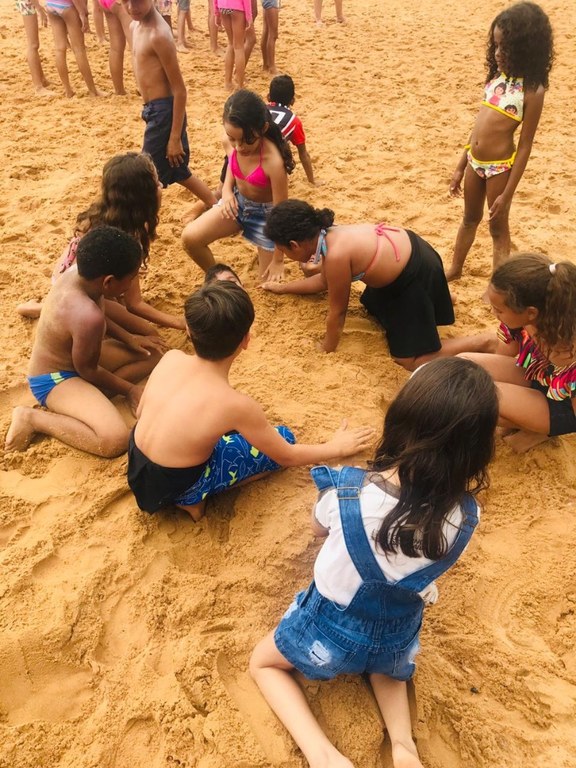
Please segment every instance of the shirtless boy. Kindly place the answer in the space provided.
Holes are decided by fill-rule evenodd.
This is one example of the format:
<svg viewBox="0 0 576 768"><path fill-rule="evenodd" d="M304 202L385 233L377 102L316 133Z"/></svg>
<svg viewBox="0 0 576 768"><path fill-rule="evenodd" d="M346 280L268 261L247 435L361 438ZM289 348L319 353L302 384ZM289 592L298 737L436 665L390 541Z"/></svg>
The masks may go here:
<svg viewBox="0 0 576 768"><path fill-rule="evenodd" d="M195 357L176 350L169 351L154 370L145 388L138 410L138 422L130 437L128 471L128 482L141 509L153 513L168 505L174 505L186 511L197 521L202 515L207 497L282 467L316 463L357 453L371 443L374 431L369 428L346 429L345 423L327 443L314 445L294 444L294 437L287 427L271 427L261 406L251 398L235 390L228 381L229 371L235 359L249 344L254 308L247 292L234 282L218 281L204 285L189 298L184 306L189 335L196 352Z"/></svg>
<svg viewBox="0 0 576 768"><path fill-rule="evenodd" d="M208 209L217 202L213 193L205 183L191 173L189 166L190 153L186 127L186 111L187 92L178 62L176 48L172 32L154 5L154 0L121 0L133 21L131 25L133 65L136 81L144 102L142 117L146 123L143 150L152 156L160 180L164 187L177 182L199 197Z"/></svg>
<svg viewBox="0 0 576 768"><path fill-rule="evenodd" d="M122 417L104 393L125 396L134 412L143 389L133 384L148 375L161 356L156 350L140 355L111 339L103 340L106 324L103 308L104 300L121 296L137 274L141 264L142 252L139 243L121 230L103 225L88 232L79 242L77 252L77 268L71 268L56 281L43 304L28 370L28 382L35 397L47 410L21 406L15 408L6 440L6 450L25 450L36 433L52 436L71 446L99 456L114 457L126 451L128 440L128 429Z"/></svg>

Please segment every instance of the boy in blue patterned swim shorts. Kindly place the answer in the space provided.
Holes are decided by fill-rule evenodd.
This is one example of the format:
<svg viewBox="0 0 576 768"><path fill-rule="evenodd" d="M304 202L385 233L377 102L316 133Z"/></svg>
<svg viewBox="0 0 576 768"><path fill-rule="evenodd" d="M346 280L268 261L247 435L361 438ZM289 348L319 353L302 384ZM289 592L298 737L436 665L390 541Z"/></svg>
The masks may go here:
<svg viewBox="0 0 576 768"><path fill-rule="evenodd" d="M178 506L198 521L203 514L207 497L284 467L311 463L331 457L342 457L359 451L371 442L372 430L366 428L346 429L344 424L327 443L316 445L295 444L293 433L286 427L272 428L261 406L251 398L234 389L227 380L234 361L249 344L254 308L247 292L231 280L202 285L185 303L185 315L189 335L196 352L194 356L172 349L164 357L148 381L138 409L138 422L129 439L128 482L141 509L152 514L167 506Z"/></svg>

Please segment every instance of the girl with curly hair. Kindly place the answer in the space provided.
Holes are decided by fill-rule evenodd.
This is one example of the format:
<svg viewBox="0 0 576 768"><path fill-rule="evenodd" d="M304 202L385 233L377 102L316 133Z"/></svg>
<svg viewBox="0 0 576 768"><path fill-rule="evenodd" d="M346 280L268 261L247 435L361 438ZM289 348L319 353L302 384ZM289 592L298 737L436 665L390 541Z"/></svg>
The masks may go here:
<svg viewBox="0 0 576 768"><path fill-rule="evenodd" d="M504 438L515 451L523 452L553 436L576 433L576 266L568 261L554 263L546 255L518 254L494 271L486 296L500 324L498 335L499 342L495 354L462 354L483 367L493 376L499 391L500 424L511 433Z"/></svg>
<svg viewBox="0 0 576 768"><path fill-rule="evenodd" d="M487 77L484 99L470 137L451 180L449 191L452 197L461 196L461 184L464 179L464 215L457 235L451 266L447 273L447 280L458 279L482 218L485 199L488 203L490 232L493 242L493 269L508 257L510 248L509 212L513 196L528 162L543 106L544 97L553 60L553 35L548 17L536 3L519 2L503 10L491 23L487 48ZM522 127L517 147L514 141L515 132L521 123Z"/></svg>

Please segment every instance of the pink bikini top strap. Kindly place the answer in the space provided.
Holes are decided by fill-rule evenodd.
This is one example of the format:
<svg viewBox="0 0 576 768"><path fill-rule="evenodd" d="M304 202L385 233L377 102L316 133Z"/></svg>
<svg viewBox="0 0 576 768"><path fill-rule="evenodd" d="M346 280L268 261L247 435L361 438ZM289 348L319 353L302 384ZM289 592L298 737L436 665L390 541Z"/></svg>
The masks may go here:
<svg viewBox="0 0 576 768"><path fill-rule="evenodd" d="M378 236L384 236L392 246L395 256L395 261L400 261L400 256L396 244L388 234L388 230L389 231L401 232L400 228L387 226L382 223L375 225L375 231ZM374 261L379 251L378 247L375 254L366 271L368 270Z"/></svg>

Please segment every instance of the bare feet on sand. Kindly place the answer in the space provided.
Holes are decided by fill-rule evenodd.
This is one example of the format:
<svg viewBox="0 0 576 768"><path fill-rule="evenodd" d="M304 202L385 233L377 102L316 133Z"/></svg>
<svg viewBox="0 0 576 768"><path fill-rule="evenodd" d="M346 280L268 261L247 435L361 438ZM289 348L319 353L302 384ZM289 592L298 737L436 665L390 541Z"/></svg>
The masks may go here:
<svg viewBox="0 0 576 768"><path fill-rule="evenodd" d="M394 768L423 768L423 766L414 747L414 752L403 744L397 744L392 747L392 756Z"/></svg>
<svg viewBox="0 0 576 768"><path fill-rule="evenodd" d="M16 451L25 451L28 447L34 435L34 431L31 420L31 415L34 409L26 406L16 406L13 411L12 420L5 441L5 452Z"/></svg>
<svg viewBox="0 0 576 768"><path fill-rule="evenodd" d="M31 300L20 304L16 308L18 313L23 317L33 319L37 319L40 315L42 305L39 301Z"/></svg>
<svg viewBox="0 0 576 768"><path fill-rule="evenodd" d="M41 97L48 98L55 97L57 94L46 86L42 86L36 89L36 95Z"/></svg>
<svg viewBox="0 0 576 768"><path fill-rule="evenodd" d="M518 430L503 437L504 441L514 451L519 454L524 453L536 446L550 439L548 435L524 430Z"/></svg>
<svg viewBox="0 0 576 768"><path fill-rule="evenodd" d="M177 43L176 48L177 52L186 54L189 53L189 49L187 45L184 43Z"/></svg>
<svg viewBox="0 0 576 768"><path fill-rule="evenodd" d="M184 225L196 219L206 211L210 209L203 201L199 200L189 209L187 213L183 216L182 221Z"/></svg>

